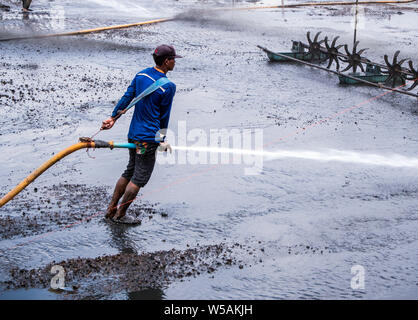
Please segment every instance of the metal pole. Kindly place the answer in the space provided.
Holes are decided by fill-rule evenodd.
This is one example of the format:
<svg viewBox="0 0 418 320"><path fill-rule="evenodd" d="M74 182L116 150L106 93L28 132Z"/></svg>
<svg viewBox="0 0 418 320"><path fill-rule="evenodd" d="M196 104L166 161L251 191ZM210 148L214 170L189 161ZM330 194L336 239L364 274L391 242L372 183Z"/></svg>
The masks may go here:
<svg viewBox="0 0 418 320"><path fill-rule="evenodd" d="M358 15L358 0L356 0L355 15L355 22L354 35L353 48L356 42L357 31Z"/></svg>

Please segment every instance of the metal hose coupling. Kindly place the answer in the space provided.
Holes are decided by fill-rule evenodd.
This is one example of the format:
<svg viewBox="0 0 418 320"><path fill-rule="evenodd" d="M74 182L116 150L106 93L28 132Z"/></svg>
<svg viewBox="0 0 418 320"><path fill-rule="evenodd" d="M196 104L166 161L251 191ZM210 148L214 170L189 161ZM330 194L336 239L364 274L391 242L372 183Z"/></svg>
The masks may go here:
<svg viewBox="0 0 418 320"><path fill-rule="evenodd" d="M95 148L108 148L113 149L113 141L108 142L100 140L92 140L91 138L87 137L80 137L79 140L79 142L92 144L91 145L90 147Z"/></svg>

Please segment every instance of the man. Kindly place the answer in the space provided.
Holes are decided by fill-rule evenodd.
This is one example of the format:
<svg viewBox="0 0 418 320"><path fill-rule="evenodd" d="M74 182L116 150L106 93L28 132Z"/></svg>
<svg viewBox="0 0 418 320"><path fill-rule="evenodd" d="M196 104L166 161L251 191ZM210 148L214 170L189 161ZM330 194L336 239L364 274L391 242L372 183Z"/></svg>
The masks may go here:
<svg viewBox="0 0 418 320"><path fill-rule="evenodd" d="M146 185L152 173L155 163L157 146L164 152L171 147L160 137L160 133L165 131L168 125L172 103L176 88L174 83L168 82L136 103L128 135L128 141L137 144L137 149L129 149L130 158L126 169L117 182L111 201L107 210L106 217L116 222L131 224L137 224L141 221L132 215L125 215L128 207L136 197L140 189ZM161 45L156 48L153 55L156 66L145 69L137 74L114 110L111 117L102 123L102 129L106 130L112 128L119 114L128 106L131 101L161 77L166 77L167 72L173 70L175 65L175 59L182 57L177 55L174 48L168 45ZM123 198L119 207L117 207L122 195Z"/></svg>
<svg viewBox="0 0 418 320"><path fill-rule="evenodd" d="M22 11L25 12L29 12L33 10L30 9L29 8L31 4L32 0L22 0Z"/></svg>

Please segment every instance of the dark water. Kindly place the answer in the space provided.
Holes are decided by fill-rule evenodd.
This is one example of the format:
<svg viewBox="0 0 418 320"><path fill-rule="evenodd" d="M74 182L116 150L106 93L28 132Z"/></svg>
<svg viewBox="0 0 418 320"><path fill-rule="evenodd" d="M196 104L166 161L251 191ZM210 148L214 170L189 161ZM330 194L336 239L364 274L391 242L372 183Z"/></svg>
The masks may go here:
<svg viewBox="0 0 418 320"><path fill-rule="evenodd" d="M187 129L262 129L266 150L289 149L323 150L328 148L386 155L395 154L418 157L416 136L417 100L411 97L391 94L375 99L339 116L335 114L379 95L382 91L365 87L341 87L334 76L311 68L288 64L271 64L256 45L260 45L279 51L289 51L291 40L305 40L307 31L340 37L339 43L352 43L353 21L350 10L303 9L230 12L211 12L212 1L167 1L96 1L37 1L31 6L39 11L28 17L21 15L17 7L1 13L0 28L1 35L68 31L180 15L181 19L157 25L79 37L1 43L0 79L2 83L0 102L0 190L3 195L56 152L95 132L102 120L108 116L136 72L153 64L150 54L159 43L172 43L184 58L178 59L175 70L167 76L178 85L169 127L176 133L181 121L186 121ZM245 267L225 266L210 274L174 280L168 285L137 292L118 291L110 295L97 292L91 299L330 299L351 299L418 298L417 170L409 168L374 167L356 164L288 160L264 161L261 175L245 175L246 164L230 165L157 164L150 183L142 190L139 206L145 201L167 214L144 219L141 226L121 230L113 228L97 219L68 228L52 227L53 233L38 232L38 238L16 236L1 241L0 281L8 280L11 268L39 268L51 263L77 257L91 258L128 251L142 253L221 243L241 243L254 249L254 254L242 253L238 258L245 262ZM61 209L55 205L66 194L60 184L70 184L68 199L84 193L76 185L85 185L93 190L99 186L107 190L107 197L100 192L92 207L83 195L77 204L64 210L76 218L81 212L93 215L106 209L113 186L127 162L127 150L95 150L93 160L82 150L66 158L37 179L25 192L0 210L0 214L19 217L22 213L46 216ZM416 11L407 10L400 15L396 9L374 7L364 13L365 18L357 33L361 48L368 47L367 58L383 63L383 54L392 55L397 50L417 63ZM72 297L38 288L1 291L0 299L67 299ZM123 117L112 130L98 135L103 140L125 141L130 117ZM365 271L365 289L353 290L350 286L353 265L362 265ZM296 134L302 128L330 117L329 121ZM42 197L51 199L51 206L41 202ZM234 5L254 5L236 1ZM227 0L217 5L231 5Z"/></svg>

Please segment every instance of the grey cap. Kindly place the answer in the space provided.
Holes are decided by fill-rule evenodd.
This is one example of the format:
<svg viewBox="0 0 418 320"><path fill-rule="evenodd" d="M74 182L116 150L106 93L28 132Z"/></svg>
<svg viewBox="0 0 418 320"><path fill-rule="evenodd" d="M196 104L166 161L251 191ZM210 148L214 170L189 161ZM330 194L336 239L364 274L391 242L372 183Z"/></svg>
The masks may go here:
<svg viewBox="0 0 418 320"><path fill-rule="evenodd" d="M158 46L154 51L153 55L157 56L158 57L164 56L176 58L182 58L182 56L176 54L175 50L173 46L163 44L163 45Z"/></svg>

